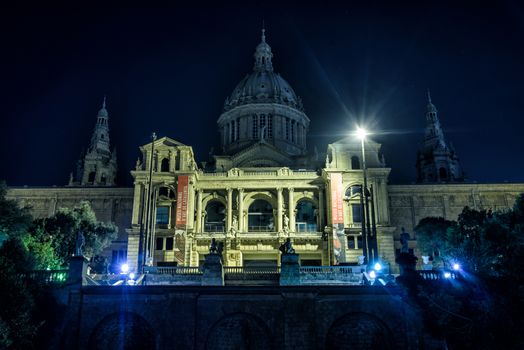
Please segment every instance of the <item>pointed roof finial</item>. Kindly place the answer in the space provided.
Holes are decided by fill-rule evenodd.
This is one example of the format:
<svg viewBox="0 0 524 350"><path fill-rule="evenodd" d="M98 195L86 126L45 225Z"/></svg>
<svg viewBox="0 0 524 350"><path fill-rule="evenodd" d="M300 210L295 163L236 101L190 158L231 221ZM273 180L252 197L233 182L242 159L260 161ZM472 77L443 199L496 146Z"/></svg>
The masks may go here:
<svg viewBox="0 0 524 350"><path fill-rule="evenodd" d="M427 93L428 103L432 104L430 103L432 103L431 99L430 92L429 88L427 88Z"/></svg>
<svg viewBox="0 0 524 350"><path fill-rule="evenodd" d="M106 107L106 95L104 95L102 107L102 109L105 109Z"/></svg>
<svg viewBox="0 0 524 350"><path fill-rule="evenodd" d="M261 35L262 42L265 42L265 22L263 18L262 29L262 37Z"/></svg>

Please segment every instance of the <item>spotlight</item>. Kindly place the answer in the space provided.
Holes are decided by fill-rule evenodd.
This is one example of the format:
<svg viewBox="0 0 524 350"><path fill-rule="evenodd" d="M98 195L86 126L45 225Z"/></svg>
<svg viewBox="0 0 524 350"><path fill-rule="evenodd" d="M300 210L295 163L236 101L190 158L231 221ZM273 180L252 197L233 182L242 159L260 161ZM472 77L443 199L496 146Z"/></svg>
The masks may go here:
<svg viewBox="0 0 524 350"><path fill-rule="evenodd" d="M135 279L135 273L131 272L130 274L129 272L129 278L133 280Z"/></svg>
<svg viewBox="0 0 524 350"><path fill-rule="evenodd" d="M377 278L376 277L376 272L373 270L369 272L369 277L373 279Z"/></svg>
<svg viewBox="0 0 524 350"><path fill-rule="evenodd" d="M445 272L444 275L445 278L447 279L451 278L451 273L449 272Z"/></svg>
<svg viewBox="0 0 524 350"><path fill-rule="evenodd" d="M374 264L374 270L378 272L381 271L382 267L382 265L378 262Z"/></svg>
<svg viewBox="0 0 524 350"><path fill-rule="evenodd" d="M460 264L456 263L455 262L452 266L453 270L458 271L460 268Z"/></svg>
<svg viewBox="0 0 524 350"><path fill-rule="evenodd" d="M121 265L121 273L125 274L128 273L129 269L129 265L126 263L125 263Z"/></svg>

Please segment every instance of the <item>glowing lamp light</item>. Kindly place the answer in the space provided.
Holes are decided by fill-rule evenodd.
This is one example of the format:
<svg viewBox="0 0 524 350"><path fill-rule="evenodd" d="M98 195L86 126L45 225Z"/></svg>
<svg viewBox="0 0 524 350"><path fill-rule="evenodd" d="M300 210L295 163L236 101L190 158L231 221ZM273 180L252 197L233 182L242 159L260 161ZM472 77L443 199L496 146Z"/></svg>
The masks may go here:
<svg viewBox="0 0 524 350"><path fill-rule="evenodd" d="M444 275L445 278L447 279L451 278L451 273L449 272L445 272Z"/></svg>
<svg viewBox="0 0 524 350"><path fill-rule="evenodd" d="M359 139L364 140L368 134L368 133L365 129L358 127L357 128L356 135Z"/></svg>
<svg viewBox="0 0 524 350"><path fill-rule="evenodd" d="M135 279L135 273L130 272L132 273L129 274L129 278L131 279Z"/></svg>
<svg viewBox="0 0 524 350"><path fill-rule="evenodd" d="M126 263L125 263L121 265L121 272L125 274L128 273L129 269L129 265Z"/></svg>
<svg viewBox="0 0 524 350"><path fill-rule="evenodd" d="M379 271L382 269L382 265L378 262L374 264L374 270L378 272Z"/></svg>
<svg viewBox="0 0 524 350"><path fill-rule="evenodd" d="M458 271L460 269L460 265L458 263L454 263L452 266L453 270Z"/></svg>
<svg viewBox="0 0 524 350"><path fill-rule="evenodd" d="M369 272L369 274L370 278L375 279L376 277L376 272L373 270Z"/></svg>

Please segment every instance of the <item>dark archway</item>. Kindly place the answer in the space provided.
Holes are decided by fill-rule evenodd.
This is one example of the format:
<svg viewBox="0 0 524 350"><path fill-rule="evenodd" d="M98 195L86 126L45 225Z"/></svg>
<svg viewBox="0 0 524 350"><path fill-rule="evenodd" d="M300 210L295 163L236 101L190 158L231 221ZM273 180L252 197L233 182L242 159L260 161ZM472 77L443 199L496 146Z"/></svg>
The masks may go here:
<svg viewBox="0 0 524 350"><path fill-rule="evenodd" d="M211 329L207 337L205 346L206 350L225 349L240 349L261 350L272 349L271 340L271 335L268 328L261 319L255 316L244 313L238 313L236 314L228 315L219 320Z"/></svg>
<svg viewBox="0 0 524 350"><path fill-rule="evenodd" d="M360 169L360 162L359 157L355 156L352 156L351 159L351 169L356 170Z"/></svg>
<svg viewBox="0 0 524 350"><path fill-rule="evenodd" d="M161 172L169 172L170 170L170 166L169 159L167 158L163 158L161 162Z"/></svg>
<svg viewBox="0 0 524 350"><path fill-rule="evenodd" d="M89 339L88 348L93 350L118 349L124 349L128 350L137 349L156 349L156 338L152 328L145 319L137 314L129 312L122 312L109 315L102 319L93 330Z"/></svg>
<svg viewBox="0 0 524 350"><path fill-rule="evenodd" d="M439 178L442 180L446 180L448 176L448 174L446 168L442 167L439 170Z"/></svg>
<svg viewBox="0 0 524 350"><path fill-rule="evenodd" d="M330 327L326 336L326 349L331 350L331 349L342 350L347 349L358 350L393 349L392 343L393 339L392 333L388 327L378 318L370 314L358 312L347 314L333 322L332 326Z"/></svg>
<svg viewBox="0 0 524 350"><path fill-rule="evenodd" d="M309 200L305 199L298 202L296 206L296 221L295 219L296 227L296 232L317 232L317 215L318 213L317 208L313 202Z"/></svg>
<svg viewBox="0 0 524 350"><path fill-rule="evenodd" d="M88 183L93 184L95 182L96 172L93 171L88 174Z"/></svg>
<svg viewBox="0 0 524 350"><path fill-rule="evenodd" d="M226 209L225 205L221 202L217 200L213 200L207 204L206 209L205 208L206 213L204 223L204 232L224 232L225 217L226 217L225 213Z"/></svg>
<svg viewBox="0 0 524 350"><path fill-rule="evenodd" d="M261 199L257 199L249 206L248 217L248 232L254 232L273 231L274 227L273 210L271 205L268 201Z"/></svg>

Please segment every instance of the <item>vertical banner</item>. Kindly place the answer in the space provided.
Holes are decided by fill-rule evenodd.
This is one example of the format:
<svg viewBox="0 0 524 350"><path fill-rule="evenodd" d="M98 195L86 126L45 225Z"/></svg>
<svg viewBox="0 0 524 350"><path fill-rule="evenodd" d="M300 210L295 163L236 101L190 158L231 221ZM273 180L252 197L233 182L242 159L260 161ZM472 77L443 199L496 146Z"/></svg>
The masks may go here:
<svg viewBox="0 0 524 350"><path fill-rule="evenodd" d="M187 220L188 191L189 177L186 175L179 175L178 178L177 194L176 217L176 228L182 229L186 228Z"/></svg>
<svg viewBox="0 0 524 350"><path fill-rule="evenodd" d="M343 195L342 174L340 173L331 173L330 176L331 202L332 223L333 231L332 235L333 237L333 260L332 262L335 266L341 262L345 261L342 244L339 238L339 235L343 235L344 221Z"/></svg>
<svg viewBox="0 0 524 350"><path fill-rule="evenodd" d="M330 183L331 187L332 223L334 227L338 224L344 224L343 194L342 175L341 173L331 173L331 179Z"/></svg>

